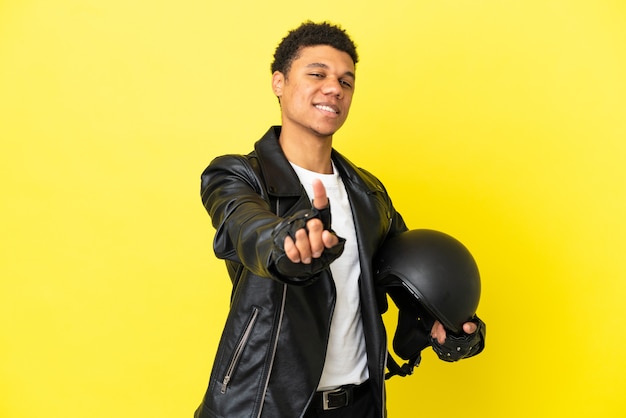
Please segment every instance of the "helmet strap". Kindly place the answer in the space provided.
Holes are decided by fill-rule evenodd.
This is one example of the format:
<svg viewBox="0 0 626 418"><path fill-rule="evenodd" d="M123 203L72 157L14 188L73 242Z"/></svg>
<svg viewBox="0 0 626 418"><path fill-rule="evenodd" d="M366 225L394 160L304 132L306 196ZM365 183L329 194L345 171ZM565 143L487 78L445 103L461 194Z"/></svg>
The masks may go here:
<svg viewBox="0 0 626 418"><path fill-rule="evenodd" d="M385 375L385 381L396 375L403 377L407 376L412 374L415 367L418 367L421 361L421 353L418 353L417 356L411 359L407 362L401 366L398 364L390 353L388 353L387 367L389 371Z"/></svg>
<svg viewBox="0 0 626 418"><path fill-rule="evenodd" d="M421 359L421 351L425 348L430 345L429 333L428 329L432 326L430 318L414 305L410 308L406 306L399 309L397 326L393 342L393 348L395 353L407 362L400 366L389 352L388 355L387 368L389 371L385 376L385 380L397 374L403 377L412 374L415 367L419 366Z"/></svg>

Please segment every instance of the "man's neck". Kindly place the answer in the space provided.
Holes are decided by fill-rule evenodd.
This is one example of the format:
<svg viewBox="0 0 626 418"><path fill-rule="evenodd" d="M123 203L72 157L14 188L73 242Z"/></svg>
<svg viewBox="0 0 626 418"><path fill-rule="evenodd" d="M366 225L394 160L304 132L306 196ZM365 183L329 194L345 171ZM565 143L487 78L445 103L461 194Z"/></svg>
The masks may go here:
<svg viewBox="0 0 626 418"><path fill-rule="evenodd" d="M292 163L307 170L323 174L332 174L331 152L332 150L332 136L322 137L311 134L308 135L300 133L295 133L283 128L280 133L279 142L284 153L288 160Z"/></svg>

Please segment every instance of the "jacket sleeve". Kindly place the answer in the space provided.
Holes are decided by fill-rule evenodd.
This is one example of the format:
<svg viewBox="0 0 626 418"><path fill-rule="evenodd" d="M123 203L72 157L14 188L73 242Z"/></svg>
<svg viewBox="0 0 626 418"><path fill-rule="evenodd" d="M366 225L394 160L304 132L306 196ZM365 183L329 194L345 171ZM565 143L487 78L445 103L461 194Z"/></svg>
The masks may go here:
<svg viewBox="0 0 626 418"><path fill-rule="evenodd" d="M257 276L272 278L286 283L305 285L316 279L319 272L326 269L343 252L343 243L333 251L326 251L323 257L308 265L287 261L284 254L283 241L278 239L286 224L295 226L300 225L291 219L278 217L272 210L265 189L245 157L236 155L228 155L214 159L201 176L201 195L202 201L211 218L216 231L214 242L214 250L217 257L239 263ZM294 216L302 217L304 213L300 212Z"/></svg>
<svg viewBox="0 0 626 418"><path fill-rule="evenodd" d="M387 240L408 230L408 228L401 214L396 210L388 193L384 185L378 179L368 172L363 170L367 176L368 175L373 185L373 189L379 190L379 195L382 196L383 201L388 223L386 231L378 245L379 250ZM380 314L385 313L388 309L387 293L384 287L377 285L377 272L374 270L375 292Z"/></svg>

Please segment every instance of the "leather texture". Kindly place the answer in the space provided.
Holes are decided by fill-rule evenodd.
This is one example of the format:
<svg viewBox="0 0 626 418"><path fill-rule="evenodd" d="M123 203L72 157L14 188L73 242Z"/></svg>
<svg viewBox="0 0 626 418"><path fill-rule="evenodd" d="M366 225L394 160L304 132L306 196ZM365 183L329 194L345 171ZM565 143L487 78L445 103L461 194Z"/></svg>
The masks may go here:
<svg viewBox="0 0 626 418"><path fill-rule="evenodd" d="M302 416L314 395L321 375L335 300L334 282L328 267L333 258L324 261L324 267L296 276L277 265L276 232L282 222L300 211L311 209L311 202L278 144L280 127L272 127L248 155L229 155L215 158L201 176L201 198L215 228L214 250L217 257L224 259L232 283L231 306L213 365L209 385L202 403L195 413L196 418L221 418L244 417L293 418ZM332 158L345 185L352 208L357 235L361 270L360 287L361 308L370 377L380 416L385 417L384 373L387 353L386 334L377 302L385 297L374 288L372 258L386 238L399 234L407 229L402 217L395 210L382 184L372 174L356 167L333 149Z"/></svg>

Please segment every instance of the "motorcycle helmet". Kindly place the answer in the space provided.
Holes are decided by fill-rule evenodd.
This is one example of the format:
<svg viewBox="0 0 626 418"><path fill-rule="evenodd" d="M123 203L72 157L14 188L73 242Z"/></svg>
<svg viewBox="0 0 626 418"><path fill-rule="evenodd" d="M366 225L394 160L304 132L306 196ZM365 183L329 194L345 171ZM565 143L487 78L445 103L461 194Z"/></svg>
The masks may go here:
<svg viewBox="0 0 626 418"><path fill-rule="evenodd" d="M376 285L382 287L398 308L398 322L393 342L394 351L405 360L410 360L410 369L419 362L421 350L429 345L430 329L435 320L439 320L449 333L462 334L462 324L474 318L479 302L481 289L480 276L476 262L466 247L456 239L442 232L426 229L417 229L404 232L387 240L375 256L374 265Z"/></svg>

